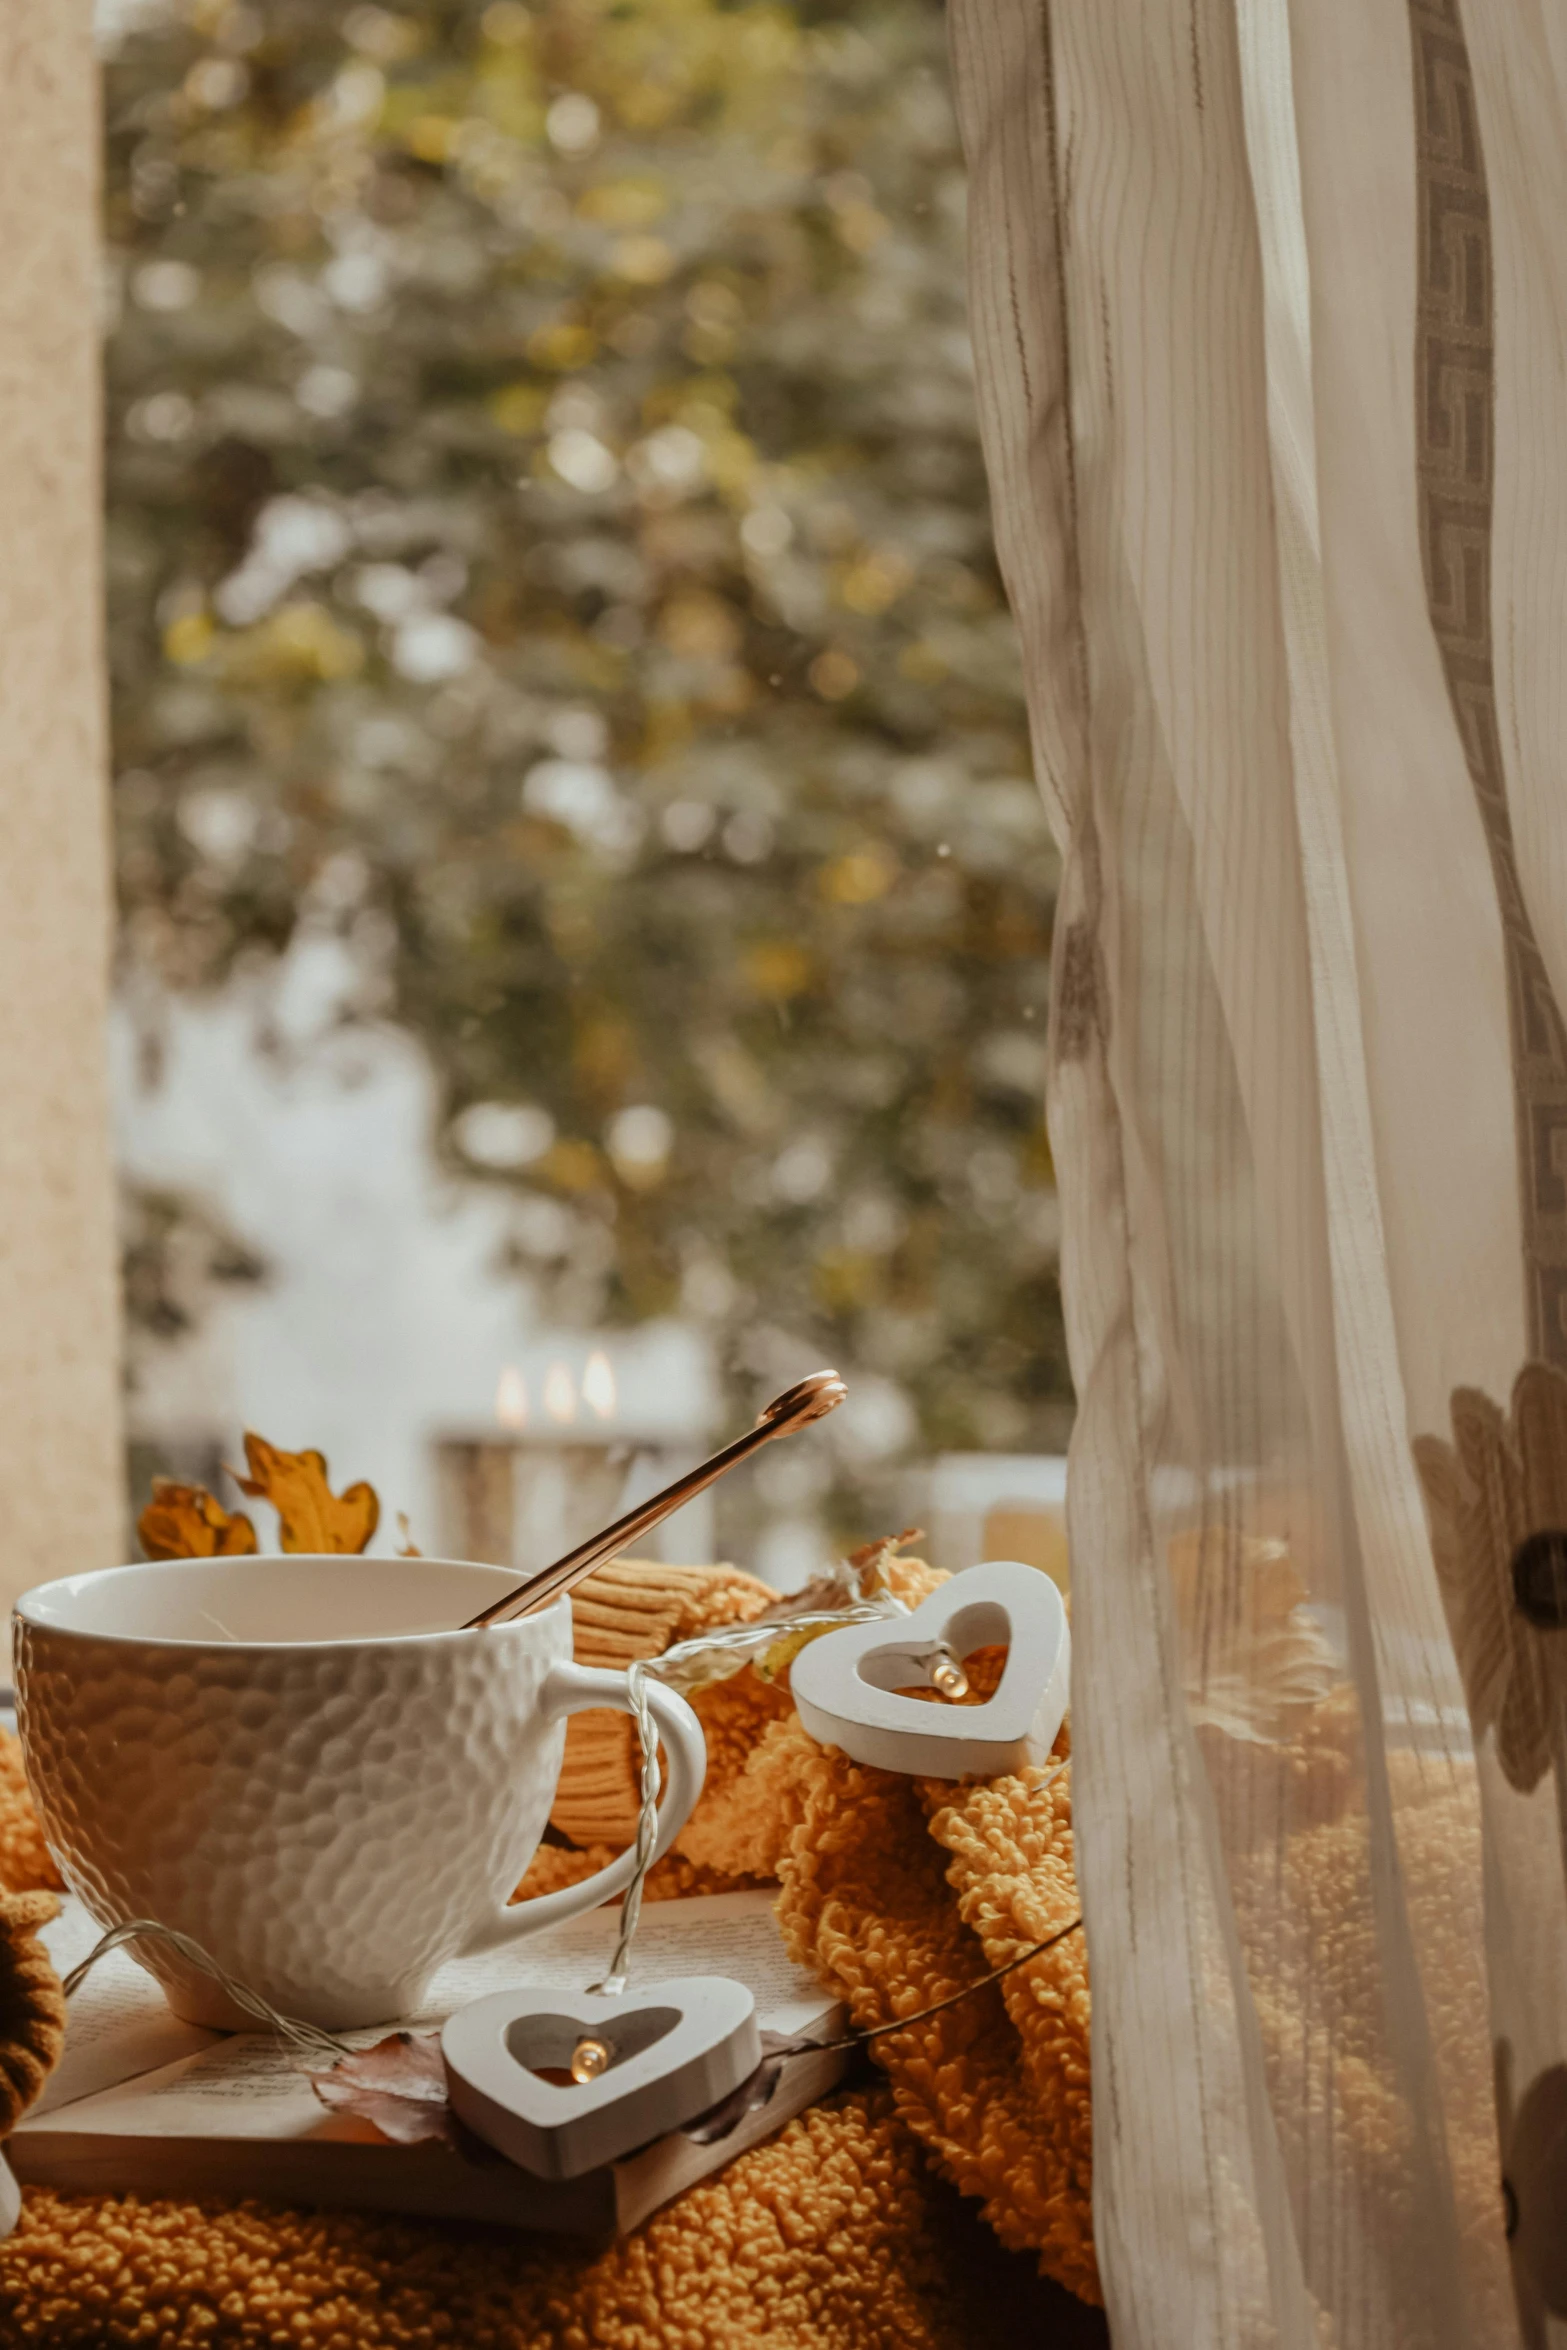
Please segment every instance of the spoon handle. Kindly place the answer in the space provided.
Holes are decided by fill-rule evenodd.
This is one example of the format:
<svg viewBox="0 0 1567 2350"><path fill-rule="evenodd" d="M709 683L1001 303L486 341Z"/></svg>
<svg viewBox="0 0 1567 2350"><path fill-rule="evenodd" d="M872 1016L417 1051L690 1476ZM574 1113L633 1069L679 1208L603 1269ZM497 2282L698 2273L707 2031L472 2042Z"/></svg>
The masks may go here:
<svg viewBox="0 0 1567 2350"><path fill-rule="evenodd" d="M847 1389L834 1371L825 1369L791 1387L766 1407L753 1428L603 1530L497 1599L460 1628L482 1628L539 1611L615 1556L765 1444L823 1417L845 1399Z"/></svg>

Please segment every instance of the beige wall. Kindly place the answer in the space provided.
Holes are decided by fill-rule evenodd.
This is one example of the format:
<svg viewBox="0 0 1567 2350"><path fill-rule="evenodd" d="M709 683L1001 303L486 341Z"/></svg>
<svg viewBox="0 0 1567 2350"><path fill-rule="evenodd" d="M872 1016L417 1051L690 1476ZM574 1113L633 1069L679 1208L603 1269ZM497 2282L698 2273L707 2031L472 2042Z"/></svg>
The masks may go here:
<svg viewBox="0 0 1567 2350"><path fill-rule="evenodd" d="M110 920L104 688L102 680L97 248L98 118L89 0L5 0L0 9L0 87L5 93L5 129L0 141L0 1603L36 1579L114 1560L122 1541L118 1315L105 1042Z"/></svg>

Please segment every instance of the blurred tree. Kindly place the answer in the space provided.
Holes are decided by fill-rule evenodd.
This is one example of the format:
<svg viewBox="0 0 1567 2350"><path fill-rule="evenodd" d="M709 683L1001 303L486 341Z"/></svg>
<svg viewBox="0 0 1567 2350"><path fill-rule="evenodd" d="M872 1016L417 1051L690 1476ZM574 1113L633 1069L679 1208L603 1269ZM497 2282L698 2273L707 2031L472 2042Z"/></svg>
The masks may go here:
<svg viewBox="0 0 1567 2350"><path fill-rule="evenodd" d="M1055 1275L1054 1194L1040 1101L1054 863L1030 772L1017 656L993 561L963 319L963 184L933 0L412 0L400 10L328 0L195 0L133 12L108 59L109 603L126 970L177 988L209 987L310 930L346 948L345 1018L390 1017L421 1037L439 1074L451 1162L514 1190L516 1261L565 1320L695 1317L746 1381L826 1358L868 1377L862 1448L1036 1445L1059 1437L1067 1385Z"/></svg>

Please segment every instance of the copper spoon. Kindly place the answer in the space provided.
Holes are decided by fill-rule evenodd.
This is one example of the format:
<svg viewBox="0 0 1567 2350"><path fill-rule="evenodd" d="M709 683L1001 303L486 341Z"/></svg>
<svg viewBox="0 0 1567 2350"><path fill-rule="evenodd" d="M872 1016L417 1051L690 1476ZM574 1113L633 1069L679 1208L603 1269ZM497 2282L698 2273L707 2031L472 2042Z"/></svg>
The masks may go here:
<svg viewBox="0 0 1567 2350"><path fill-rule="evenodd" d="M606 1563L766 1443L824 1417L846 1398L847 1389L834 1370L818 1371L785 1391L764 1409L753 1428L657 1494L532 1577L523 1581L464 1624L461 1629L479 1628L538 1611Z"/></svg>

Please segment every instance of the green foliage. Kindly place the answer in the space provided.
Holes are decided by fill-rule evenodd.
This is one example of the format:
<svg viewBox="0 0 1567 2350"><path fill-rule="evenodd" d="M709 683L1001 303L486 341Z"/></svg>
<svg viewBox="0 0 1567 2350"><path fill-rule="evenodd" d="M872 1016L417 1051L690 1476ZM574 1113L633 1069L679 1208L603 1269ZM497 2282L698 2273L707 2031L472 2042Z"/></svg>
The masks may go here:
<svg viewBox="0 0 1567 2350"><path fill-rule="evenodd" d="M422 1038L440 1078L451 1161L515 1191L517 1256L552 1311L583 1321L681 1311L712 1326L727 1365L750 1376L819 1359L884 1375L911 1399L928 1446L1035 1444L1057 1433L1065 1387L1041 1084L1053 859L1029 771L1017 653L994 567L963 320L963 183L931 0L788 7L771 0L414 0L399 12L331 0L201 1L125 34L108 66L110 626L126 956L174 986L205 987L282 948L302 925L346 940L357 976L349 1014L398 1020Z"/></svg>

